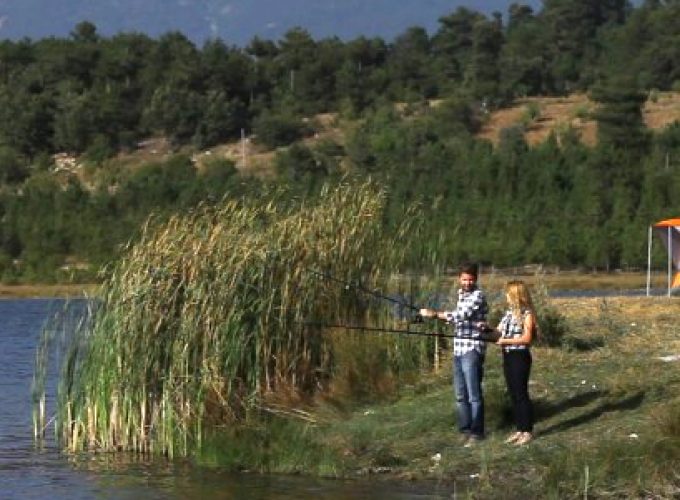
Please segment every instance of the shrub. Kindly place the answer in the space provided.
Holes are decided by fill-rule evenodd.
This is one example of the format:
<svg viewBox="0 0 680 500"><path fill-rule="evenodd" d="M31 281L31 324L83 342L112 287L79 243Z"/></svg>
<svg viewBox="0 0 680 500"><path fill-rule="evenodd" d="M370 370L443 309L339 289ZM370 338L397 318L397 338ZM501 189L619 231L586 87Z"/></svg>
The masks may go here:
<svg viewBox="0 0 680 500"><path fill-rule="evenodd" d="M564 338L570 329L567 318L554 306L551 304L547 287L539 280L539 284L534 288L533 297L538 323L538 330L535 344L551 347L557 347L563 344Z"/></svg>
<svg viewBox="0 0 680 500"><path fill-rule="evenodd" d="M532 123L539 119L541 115L541 109L539 104L535 102L529 102L525 107L519 122L525 127L528 127Z"/></svg>
<svg viewBox="0 0 680 500"><path fill-rule="evenodd" d="M303 122L297 117L287 114L276 114L268 112L264 112L254 120L253 127L257 142L258 142L270 148L275 148L288 145L303 137L305 128Z"/></svg>

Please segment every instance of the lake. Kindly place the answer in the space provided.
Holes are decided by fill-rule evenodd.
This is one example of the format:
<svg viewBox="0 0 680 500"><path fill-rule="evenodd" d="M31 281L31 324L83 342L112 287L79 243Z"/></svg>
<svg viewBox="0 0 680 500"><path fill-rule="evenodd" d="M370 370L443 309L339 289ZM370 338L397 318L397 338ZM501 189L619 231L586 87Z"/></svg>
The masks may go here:
<svg viewBox="0 0 680 500"><path fill-rule="evenodd" d="M284 499L313 498L330 500L352 498L429 499L454 497L450 487L426 482L399 483L376 480L342 481L288 476L269 476L231 473L196 467L186 460L169 461L161 458L147 458L122 454L98 454L75 458L62 453L51 438L51 428L47 432L47 441L41 450L36 447L33 439L31 389L35 351L42 327L50 316L64 307L64 301L56 299L7 299L0 302L0 499L90 499L94 498L131 499L191 499L195 498L246 499ZM53 394L56 383L55 367L48 373L48 386ZM53 412L53 401L47 399L48 419Z"/></svg>

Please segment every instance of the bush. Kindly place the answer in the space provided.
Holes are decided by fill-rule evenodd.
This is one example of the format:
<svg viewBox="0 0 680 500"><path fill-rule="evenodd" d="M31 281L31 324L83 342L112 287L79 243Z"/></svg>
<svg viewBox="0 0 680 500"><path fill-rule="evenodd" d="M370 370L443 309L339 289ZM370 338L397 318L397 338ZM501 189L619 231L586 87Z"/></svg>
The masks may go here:
<svg viewBox="0 0 680 500"><path fill-rule="evenodd" d="M540 118L541 112L540 105L535 102L530 102L525 106L524 110L520 119L520 123L525 127L526 127Z"/></svg>
<svg viewBox="0 0 680 500"><path fill-rule="evenodd" d="M28 170L17 151L9 147L5 146L0 148L0 182L5 183L21 183L28 175Z"/></svg>
<svg viewBox="0 0 680 500"><path fill-rule="evenodd" d="M104 135L98 134L84 153L85 158L89 161L99 166L107 159L115 155L116 151L110 140Z"/></svg>
<svg viewBox="0 0 680 500"><path fill-rule="evenodd" d="M301 138L305 129L303 122L297 117L290 115L265 112L255 119L253 126L257 141L262 144L270 148L274 148L288 145Z"/></svg>
<svg viewBox="0 0 680 500"><path fill-rule="evenodd" d="M550 303L548 289L544 284L539 282L533 293L534 306L535 306L538 324L538 330L535 341L536 345L552 347L557 347L563 344L565 335L569 332L570 328L567 318L555 307Z"/></svg>
<svg viewBox="0 0 680 500"><path fill-rule="evenodd" d="M587 120L591 118L591 113L590 106L586 104L581 104L576 106L573 112L574 117L578 118L582 120Z"/></svg>

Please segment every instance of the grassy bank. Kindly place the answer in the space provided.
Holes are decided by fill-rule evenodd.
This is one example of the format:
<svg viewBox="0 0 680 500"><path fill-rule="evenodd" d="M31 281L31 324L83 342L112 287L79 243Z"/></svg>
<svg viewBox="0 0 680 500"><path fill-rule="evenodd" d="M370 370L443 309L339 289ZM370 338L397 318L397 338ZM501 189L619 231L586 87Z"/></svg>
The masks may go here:
<svg viewBox="0 0 680 500"><path fill-rule="evenodd" d="M680 494L680 396L680 360L670 361L665 356L680 355L680 340L675 333L680 304L676 299L619 298L615 299L573 299L552 301L566 315L569 331L561 348L535 348L531 390L537 413L536 440L521 449L502 444L512 425L505 396L499 354L494 345L489 351L485 381L489 438L472 450L462 448L454 428L453 403L448 361L437 373L428 373L392 392L388 398L353 406L330 398L310 406L267 417L268 424L223 433L209 444L198 459L199 464L267 472L298 472L340 477L373 476L386 480L403 479L437 480L443 488L465 493L471 498L509 498L532 497L572 498L590 496L669 498Z"/></svg>

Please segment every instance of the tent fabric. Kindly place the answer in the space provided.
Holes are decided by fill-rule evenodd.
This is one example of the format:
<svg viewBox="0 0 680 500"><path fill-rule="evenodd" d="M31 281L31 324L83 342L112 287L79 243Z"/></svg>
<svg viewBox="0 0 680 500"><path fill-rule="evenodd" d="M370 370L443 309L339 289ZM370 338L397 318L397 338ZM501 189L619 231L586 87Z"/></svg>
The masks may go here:
<svg viewBox="0 0 680 500"><path fill-rule="evenodd" d="M660 221L654 224L653 225L654 228L671 227L680 227L680 218L670 218L672 219L668 219Z"/></svg>
<svg viewBox="0 0 680 500"><path fill-rule="evenodd" d="M680 288L680 218L671 218L657 222L652 225L652 230L662 241L669 255L674 273L672 280L669 284L671 288Z"/></svg>

